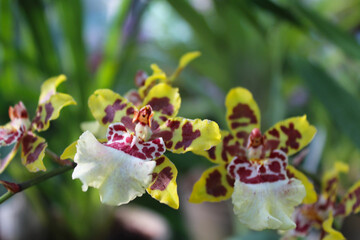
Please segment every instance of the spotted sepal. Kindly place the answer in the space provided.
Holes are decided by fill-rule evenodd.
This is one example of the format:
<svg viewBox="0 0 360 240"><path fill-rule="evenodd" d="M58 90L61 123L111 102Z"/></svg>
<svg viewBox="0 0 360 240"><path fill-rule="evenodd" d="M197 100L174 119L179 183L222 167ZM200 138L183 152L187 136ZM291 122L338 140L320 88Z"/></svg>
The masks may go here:
<svg viewBox="0 0 360 240"><path fill-rule="evenodd" d="M76 104L75 100L71 96L67 94L61 93L57 93L56 89L58 85L66 80L66 78L63 74L49 79L44 82L41 88L41 92L35 118L33 120L32 124L32 128L38 131L43 131L48 129L50 121L58 118L62 108L69 105Z"/></svg>
<svg viewBox="0 0 360 240"><path fill-rule="evenodd" d="M300 117L295 117L287 119L276 124L267 131L265 133L266 139L265 143L268 155L273 149L279 149L285 152L289 156L295 154L309 144L315 135L316 129L314 126L310 125L306 118L306 115Z"/></svg>
<svg viewBox="0 0 360 240"><path fill-rule="evenodd" d="M343 198L340 204L337 205L335 209L336 209L335 213L336 217L338 215L346 216L360 212L360 181L358 181L350 188Z"/></svg>
<svg viewBox="0 0 360 240"><path fill-rule="evenodd" d="M177 185L176 180L178 172L175 166L167 157L163 155L155 160L156 164L152 176L152 181L147 189L147 191L152 197L165 204L175 209L179 209L179 199L177 191Z"/></svg>
<svg viewBox="0 0 360 240"><path fill-rule="evenodd" d="M234 179L230 176L228 174L225 163L224 165L219 165L206 170L202 175L200 179L196 182L193 188L189 201L193 203L200 203L205 201L210 202L217 202L229 199L233 192Z"/></svg>
<svg viewBox="0 0 360 240"><path fill-rule="evenodd" d="M88 104L94 118L102 125L107 126L112 123L121 121L127 128L133 131L135 126L132 122L132 120L135 109L134 105L125 98L116 93L111 90L107 89L99 89L94 92L89 98Z"/></svg>
<svg viewBox="0 0 360 240"><path fill-rule="evenodd" d="M149 141L145 142L138 138L132 134L127 132L127 130L122 123L114 123L109 125L108 129L107 136L108 141L105 145L124 152L130 155L138 158L144 160L149 161L159 157L166 151L163 139L159 138Z"/></svg>
<svg viewBox="0 0 360 240"><path fill-rule="evenodd" d="M346 164L342 162L335 162L334 167L331 169L325 172L322 178L322 195L333 204L336 202L337 193L338 189L339 181L339 177L340 173L347 173L349 170L349 166Z"/></svg>
<svg viewBox="0 0 360 240"><path fill-rule="evenodd" d="M22 163L30 172L45 171L46 171L46 169L43 163L43 159L45 154L45 150L47 146L47 144L44 138L38 136L31 132L28 132L23 138L21 142L22 148L21 156L22 162Z"/></svg>
<svg viewBox="0 0 360 240"><path fill-rule="evenodd" d="M216 122L208 120L204 120L196 119L194 120L178 117L171 119L167 120L165 123L161 125L159 131L153 133L153 137L162 137L165 143L167 149L173 152L178 153L183 153L189 151L194 151L207 150L216 145L220 142L221 136L219 128Z"/></svg>
<svg viewBox="0 0 360 240"><path fill-rule="evenodd" d="M247 144L248 137L251 131L255 128L260 128L260 112L257 104L253 98L252 94L246 89L238 87L230 90L226 98L225 104L227 109L226 118L230 131L238 140L241 145L245 147Z"/></svg>
<svg viewBox="0 0 360 240"><path fill-rule="evenodd" d="M164 83L161 83L156 85L150 90L148 94L143 101L143 105L150 105L154 113L153 120L153 124L158 126L162 124L172 117L176 116L180 107L181 101L178 88L174 88L169 85Z"/></svg>
<svg viewBox="0 0 360 240"><path fill-rule="evenodd" d="M149 91L150 91L152 87L159 83L167 83L168 81L166 74L156 64L151 64L150 68L151 67L153 71L153 74L148 77L145 81L143 86L139 88L139 94L142 99L144 99L147 95Z"/></svg>
<svg viewBox="0 0 360 240"><path fill-rule="evenodd" d="M246 149L240 146L240 144L228 131L222 130L221 131L221 142L207 150L193 151L195 153L199 155L201 155L205 157L212 162L218 164L223 164L230 163L230 162L235 156L239 155L243 155L246 153Z"/></svg>

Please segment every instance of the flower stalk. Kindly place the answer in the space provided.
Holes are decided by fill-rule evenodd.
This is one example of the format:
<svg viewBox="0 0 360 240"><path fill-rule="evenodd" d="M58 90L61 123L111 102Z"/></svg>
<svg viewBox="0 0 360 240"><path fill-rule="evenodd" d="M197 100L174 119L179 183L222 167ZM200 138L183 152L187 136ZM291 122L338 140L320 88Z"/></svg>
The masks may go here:
<svg viewBox="0 0 360 240"><path fill-rule="evenodd" d="M76 166L76 163L72 162L69 160L60 160L60 158L54 153L50 150L47 149L46 152L48 156L56 162L57 162L64 166L52 170L38 176L34 178L19 184L6 182L7 184L16 185L17 185L17 191L13 191L7 187L8 191L7 192L0 196L0 204L1 204L14 195L42 182L47 180L58 175L60 175L72 169ZM5 183L4 186L6 187Z"/></svg>

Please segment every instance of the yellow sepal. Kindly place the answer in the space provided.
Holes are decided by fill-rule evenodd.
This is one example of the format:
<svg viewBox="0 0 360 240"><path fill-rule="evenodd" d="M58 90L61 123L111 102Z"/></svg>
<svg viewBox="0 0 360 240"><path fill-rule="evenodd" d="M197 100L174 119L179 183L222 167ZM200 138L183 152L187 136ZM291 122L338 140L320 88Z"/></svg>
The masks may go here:
<svg viewBox="0 0 360 240"><path fill-rule="evenodd" d="M193 203L200 203L205 201L212 202L217 202L229 199L233 192L233 179L229 176L227 172L226 165L219 165L206 170L202 175L200 179L196 182L193 188L189 201Z"/></svg>
<svg viewBox="0 0 360 240"><path fill-rule="evenodd" d="M290 165L288 165L287 168L288 171L294 175L294 177L300 180L304 186L305 187L306 195L302 202L304 204L312 204L316 202L318 197L313 185L306 176L301 172L297 170L297 169Z"/></svg>
<svg viewBox="0 0 360 240"><path fill-rule="evenodd" d="M155 160L156 162L156 166L153 172L153 180L147 189L147 191L152 197L165 204L175 209L179 209L179 199L177 191L177 185L176 180L178 172L174 164L165 156L162 156Z"/></svg>

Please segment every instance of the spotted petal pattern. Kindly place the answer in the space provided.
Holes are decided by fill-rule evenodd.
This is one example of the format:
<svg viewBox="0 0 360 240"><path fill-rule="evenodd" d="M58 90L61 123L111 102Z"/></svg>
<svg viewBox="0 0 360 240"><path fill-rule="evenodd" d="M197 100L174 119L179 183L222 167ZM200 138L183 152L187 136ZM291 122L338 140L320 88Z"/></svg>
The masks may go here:
<svg viewBox="0 0 360 240"><path fill-rule="evenodd" d="M191 195L189 201L193 203L200 203L205 201L212 202L216 202L226 200L230 198L233 193L233 189L234 179L228 175L226 165L220 165L206 170L201 177L195 184Z"/></svg>
<svg viewBox="0 0 360 240"><path fill-rule="evenodd" d="M156 164L155 161L146 161L128 154L123 151L104 145L97 141L95 137L91 133L87 131L80 136L77 146L77 152L74 160L77 164L72 175L73 179L79 178L83 184L83 190L86 191L89 186L99 189L100 195L101 202L111 205L119 205L127 203L138 196L141 196L149 185L152 179L152 174Z"/></svg>
<svg viewBox="0 0 360 240"><path fill-rule="evenodd" d="M167 122L160 126L160 130L158 132L154 132L153 137L162 137L164 140L167 149L173 152L178 153L183 153L189 151L195 151L206 150L219 143L221 138L220 130L216 122L208 120L203 120L197 119L193 120L179 117L175 117L177 118L169 119Z"/></svg>
<svg viewBox="0 0 360 240"><path fill-rule="evenodd" d="M151 67L153 71L153 74L146 79L143 86L139 88L139 94L142 99L144 99L147 95L149 91L150 91L152 87L159 83L164 83L168 82L166 74L155 64L151 64Z"/></svg>
<svg viewBox="0 0 360 240"><path fill-rule="evenodd" d="M133 130L135 126L132 123L132 119L134 112L135 108L133 104L126 99L111 90L107 89L101 89L95 91L89 98L88 104L94 118L102 125L107 126L112 123L121 121L128 129Z"/></svg>
<svg viewBox="0 0 360 240"><path fill-rule="evenodd" d="M151 141L145 142L133 135L127 132L127 130L122 123L114 123L109 125L107 135L108 142L105 145L124 152L130 155L138 158L144 160L151 160L160 157L166 151L165 146L162 138L158 138Z"/></svg>
<svg viewBox="0 0 360 240"><path fill-rule="evenodd" d="M169 118L176 116L180 107L181 101L179 93L178 88L174 88L169 85L164 83L160 83L153 87L143 101L143 105L150 105L154 113L153 122L156 121L157 125L161 125Z"/></svg>
<svg viewBox="0 0 360 240"><path fill-rule="evenodd" d="M260 128L260 112L257 104L253 98L252 94L248 90L244 88L238 87L230 90L226 98L225 104L227 109L226 118L229 128L233 136L237 138L241 145L245 147L247 144L248 137L251 131L255 128Z"/></svg>
<svg viewBox="0 0 360 240"><path fill-rule="evenodd" d="M358 181L350 188L338 206L336 206L336 210L335 215L339 215L346 216L360 212L360 181Z"/></svg>
<svg viewBox="0 0 360 240"><path fill-rule="evenodd" d="M271 154L268 160L265 160L260 162L254 161L250 161L244 156L239 156L234 159L228 166L228 170L231 176L235 179L247 184L260 184L268 182L275 182L287 179L287 174L286 170L287 164L287 158L286 154L279 150L274 150Z"/></svg>
<svg viewBox="0 0 360 240"><path fill-rule="evenodd" d="M162 203L166 204L175 209L179 209L179 198L177 192L177 186L176 179L178 172L174 164L165 156L162 156L156 159L155 158L156 166L152 174L152 181L148 188L147 187L147 192L154 198L158 200Z"/></svg>
<svg viewBox="0 0 360 240"><path fill-rule="evenodd" d="M300 117L295 117L287 119L283 121L279 122L272 127L265 133L266 139L266 146L268 149L268 153L275 149L279 149L285 152L288 156L292 155L296 153L310 143L314 136L315 136L316 130L315 126L310 125L306 118L306 115Z"/></svg>
<svg viewBox="0 0 360 240"><path fill-rule="evenodd" d="M51 78L45 81L42 86L41 90L41 94L39 99L39 103L36 112L36 116L32 123L32 127L38 131L43 131L48 129L50 121L58 118L61 110L64 107L73 104L77 104L74 100L70 95L62 93L56 93L56 87L61 83L67 79L64 75L59 75L61 76Z"/></svg>
<svg viewBox="0 0 360 240"><path fill-rule="evenodd" d="M23 138L21 144L22 144L22 148L21 157L23 165L31 172L43 171L47 171L43 163L43 159L45 154L45 150L47 146L45 139L36 135L31 132L28 132Z"/></svg>
<svg viewBox="0 0 360 240"><path fill-rule="evenodd" d="M223 164L230 163L230 162L235 156L239 155L243 155L246 153L246 149L245 149L239 145L241 144L228 132L229 131L221 130L221 140L220 144L214 146L207 150L194 151L194 153L205 157L210 161L217 164Z"/></svg>

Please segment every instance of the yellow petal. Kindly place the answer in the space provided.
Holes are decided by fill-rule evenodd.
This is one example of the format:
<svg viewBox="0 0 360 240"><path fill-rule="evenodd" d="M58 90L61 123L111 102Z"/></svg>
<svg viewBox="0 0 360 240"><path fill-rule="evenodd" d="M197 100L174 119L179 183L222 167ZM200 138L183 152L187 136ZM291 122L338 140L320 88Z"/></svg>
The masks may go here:
<svg viewBox="0 0 360 240"><path fill-rule="evenodd" d="M61 75L47 79L42 85L41 88L41 93L39 99L39 105L44 103L48 101L52 95L53 95L56 93L56 89L58 85L59 85L63 82L66 81L66 76L62 74Z"/></svg>
<svg viewBox="0 0 360 240"><path fill-rule="evenodd" d="M135 108L132 103L123 97L109 89L99 89L94 92L89 98L88 104L94 118L102 125L107 126L111 123L116 122L123 122L127 128L128 127L125 123L131 123L133 115Z"/></svg>
<svg viewBox="0 0 360 240"><path fill-rule="evenodd" d="M178 88L173 88L167 84L161 83L153 87L145 98L143 102L143 106L147 105L151 105L153 112L154 110L154 115L153 119L160 125L168 119L168 118L176 116L180 107L181 101Z"/></svg>
<svg viewBox="0 0 360 240"><path fill-rule="evenodd" d="M72 143L63 151L63 152L60 157L61 160L71 159L74 160L74 157L76 153L76 149L77 141L76 141Z"/></svg>
<svg viewBox="0 0 360 240"><path fill-rule="evenodd" d="M324 240L344 240L345 238L342 234L341 232L337 231L336 230L332 228L333 220L333 214L330 210L328 219L325 220L322 225L323 229L327 234L323 239Z"/></svg>
<svg viewBox="0 0 360 240"><path fill-rule="evenodd" d="M360 181L359 181L352 185L352 186L348 191L341 202L337 207L336 211L336 215L341 215L346 216L360 212Z"/></svg>
<svg viewBox="0 0 360 240"><path fill-rule="evenodd" d="M45 154L45 150L47 146L45 139L36 135L31 132L29 132L22 140L22 151L21 155L22 163L30 172L45 171L46 171L46 169L43 163L43 159Z"/></svg>
<svg viewBox="0 0 360 240"><path fill-rule="evenodd" d="M227 109L226 118L230 131L234 137L236 137L242 146L246 146L249 133L255 128L260 128L260 112L257 104L253 98L251 92L244 88L238 87L230 90L226 98L225 104Z"/></svg>
<svg viewBox="0 0 360 240"><path fill-rule="evenodd" d="M201 177L195 184L192 191L189 201L193 203L200 203L205 201L212 202L217 202L229 199L233 193L233 186L234 180L229 176L227 172L226 165L220 165L211 168L207 170L203 173Z"/></svg>
<svg viewBox="0 0 360 240"><path fill-rule="evenodd" d="M346 173L349 171L349 167L347 164L340 162L335 162L334 167L330 170L326 171L322 179L322 192L324 196L326 199L330 198L330 201L334 202L336 201L338 184L339 184L339 174L342 173Z"/></svg>
<svg viewBox="0 0 360 240"><path fill-rule="evenodd" d="M151 89L154 86L159 83L167 83L168 81L166 74L155 64L152 64L151 67L153 71L153 74L148 77L145 81L143 86L139 88L139 94L142 99L146 97L148 93Z"/></svg>
<svg viewBox="0 0 360 240"><path fill-rule="evenodd" d="M289 166L288 164L287 169L290 173L291 174L293 174L295 178L299 179L301 181L305 188L306 194L305 198L304 198L302 203L305 204L311 204L316 202L317 200L317 194L312 183L309 180L303 173L297 170L297 169L290 165Z"/></svg>
<svg viewBox="0 0 360 240"><path fill-rule="evenodd" d="M177 186L176 179L178 172L174 164L165 156L161 156L155 160L156 164L153 173L153 178L152 182L147 189L147 191L152 197L169 206L175 209L179 209L179 199L177 191Z"/></svg>
<svg viewBox="0 0 360 240"><path fill-rule="evenodd" d="M58 75L60 76L53 77L47 80L42 84L41 89L41 93L39 98L39 102L36 113L36 117L33 121L33 128L39 131L43 131L48 129L50 120L58 119L60 112L60 110L67 105L76 104L74 100L70 95L62 93L57 93L56 90L57 86L66 80L65 75Z"/></svg>
<svg viewBox="0 0 360 240"><path fill-rule="evenodd" d="M296 224L292 221L291 216L294 210L294 207L300 204L305 195L305 188L299 180L293 178L275 182L267 182L259 184L247 184L243 183L238 180L235 181L234 192L232 196L232 200L234 207L234 211L240 221L250 229L259 231L266 229L270 229L287 230L295 228Z"/></svg>
<svg viewBox="0 0 360 240"><path fill-rule="evenodd" d="M265 133L266 139L266 145L270 148L269 152L274 149L279 149L285 152L289 156L295 154L309 144L315 135L316 129L314 126L310 125L306 118L306 115L300 117L293 117L277 123L272 127Z"/></svg>
<svg viewBox="0 0 360 240"><path fill-rule="evenodd" d="M202 54L198 51L193 51L195 52L190 52L183 55L180 59L178 67L175 71L170 78L170 81L172 81L177 78L184 68L192 61L200 56Z"/></svg>
<svg viewBox="0 0 360 240"><path fill-rule="evenodd" d="M222 130L221 131L221 142L218 144L212 147L208 150L192 151L195 153L199 155L201 155L205 157L212 162L218 164L223 164L228 163L237 155L241 152L245 151L241 146L240 148L240 144L228 131Z"/></svg>
<svg viewBox="0 0 360 240"><path fill-rule="evenodd" d="M208 120L204 120L196 119L194 120L178 117L167 120L168 121L159 127L161 131L158 136L154 132L153 137L163 137L166 147L169 150L176 153L183 153L189 151L196 151L205 150L209 149L220 142L221 136L219 128L216 122Z"/></svg>

